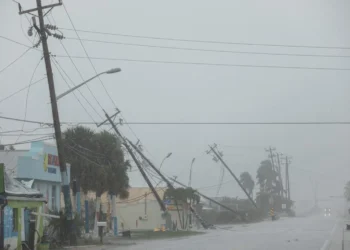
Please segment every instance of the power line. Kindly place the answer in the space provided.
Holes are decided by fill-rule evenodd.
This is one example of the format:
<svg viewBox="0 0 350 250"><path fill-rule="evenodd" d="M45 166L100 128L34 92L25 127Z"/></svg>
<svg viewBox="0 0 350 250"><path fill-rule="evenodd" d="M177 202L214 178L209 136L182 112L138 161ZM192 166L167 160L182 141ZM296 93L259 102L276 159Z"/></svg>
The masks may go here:
<svg viewBox="0 0 350 250"><path fill-rule="evenodd" d="M264 65L242 64L237 64L215 63L196 62L174 61L152 60L140 59L118 58L96 57L88 57L90 60L109 60L114 61L137 62L146 63L169 64L192 65L203 66L207 66L230 67L253 68L266 68L283 69L306 70L312 70L335 71L350 71L350 68L340 68L334 67L336 68L328 67L314 67L294 66L290 66L268 65ZM81 59L86 59L87 57L81 56L71 56L72 58ZM56 55L56 57L64 58L67 56L61 55Z"/></svg>
<svg viewBox="0 0 350 250"><path fill-rule="evenodd" d="M92 120L96 123L96 122L92 116L81 102L75 93L73 91L73 94L81 106ZM70 86L65 78L61 72L55 59L54 58L53 63L54 65L58 71L61 77L70 89ZM94 111L98 114L98 113L94 108L92 105L85 97L78 88L77 91L81 94L88 104L92 107ZM70 79L65 71L63 71L70 80L72 82L73 86L75 86L71 79ZM60 68L63 70L61 67Z"/></svg>
<svg viewBox="0 0 350 250"><path fill-rule="evenodd" d="M327 46L307 45L303 45L281 44L258 43L238 42L219 41L207 40L184 39L167 37L150 36L132 35L120 33L102 32L77 29L74 29L75 32L79 32L97 34L104 35L119 36L137 38L149 39L158 40L164 40L182 42L204 43L221 44L234 45L257 46L275 47L294 48L301 48L324 49L333 49L350 50L350 47L340 46ZM60 27L61 30L68 30L73 31L73 29Z"/></svg>
<svg viewBox="0 0 350 250"><path fill-rule="evenodd" d="M53 126L53 123L47 122L43 122L30 120L26 120L17 118L13 118L9 117L0 116L0 119L10 120L14 121L23 122L29 123L42 125L46 125ZM62 123L61 124L62 126Z"/></svg>
<svg viewBox="0 0 350 250"><path fill-rule="evenodd" d="M21 129L23 130L25 125L25 121L27 116L28 100L30 88L32 84L32 81L35 75L37 69L41 62L42 58L40 58L40 59L35 67L30 80L29 83L26 96L25 107L25 111L23 120L22 127ZM17 142L21 136L22 135L19 135L16 140L15 143L17 143Z"/></svg>
<svg viewBox="0 0 350 250"><path fill-rule="evenodd" d="M27 131L21 130L14 130L2 131L0 132L0 136L3 136L3 134L18 132L29 133L36 132L34 131L45 129L52 129L52 127L40 127L30 130L25 130Z"/></svg>
<svg viewBox="0 0 350 250"><path fill-rule="evenodd" d="M11 146L23 144L27 144L33 142L37 142L49 140L54 139L54 137L50 136L52 137L44 136L46 137L42 137L31 140L22 141L14 143L8 144L1 144L4 146Z"/></svg>
<svg viewBox="0 0 350 250"><path fill-rule="evenodd" d="M83 150L85 150L89 152L89 154L91 154L95 155L95 157L99 158L103 158L107 159L107 156L104 154L99 153L85 147L84 147L81 145L77 143L73 140L71 139L67 139L74 144L74 147L77 147Z"/></svg>
<svg viewBox="0 0 350 250"><path fill-rule="evenodd" d="M12 42L25 47L30 48L35 50L40 51L40 50L33 48L33 47L22 43L14 40L10 38L5 37L1 35L0 34L0 38L4 39L8 41Z"/></svg>
<svg viewBox="0 0 350 250"><path fill-rule="evenodd" d="M128 124L139 125L350 125L350 121L323 121L317 122L308 121L304 122L128 122ZM26 121L24 122L43 125L53 125L49 122L30 120L25 120L17 118L10 117L4 116L0 116L0 120L1 119L16 121L21 122ZM92 122L82 121L73 121L69 122L64 120L60 125L96 125Z"/></svg>
<svg viewBox="0 0 350 250"><path fill-rule="evenodd" d="M28 49L24 51L21 55L14 60L2 69L0 70L0 74L8 68L15 63L24 56L27 52L31 50L33 48L28 48Z"/></svg>
<svg viewBox="0 0 350 250"><path fill-rule="evenodd" d="M34 136L45 136L43 135L49 136L49 135L53 136L55 134L53 133L44 133L28 134L22 134L24 133L18 134L1 134L0 132L1 137L6 137L21 136L29 137Z"/></svg>
<svg viewBox="0 0 350 250"><path fill-rule="evenodd" d="M92 160L85 156L79 151L75 149L75 148L68 145L66 145L64 146L72 150L72 152L73 152L77 155L86 160L92 164L98 167L102 167L102 165Z"/></svg>
<svg viewBox="0 0 350 250"><path fill-rule="evenodd" d="M350 58L350 55L337 55L315 54L311 54L289 53L275 53L265 52L243 51L223 50L209 49L191 48L187 47L165 46L155 45L151 45L135 43L130 43L110 41L90 39L80 39L80 40L88 42L100 43L107 44L113 44L127 46L131 46L151 48L165 49L178 50L191 51L208 52L223 53L242 54L257 55L280 56L284 56L307 57L314 57L335 58ZM66 37L66 39L73 40L79 40L78 38Z"/></svg>
<svg viewBox="0 0 350 250"><path fill-rule="evenodd" d="M25 38L34 46L33 40L32 42L27 36L23 28L22 20L22 16L20 16L20 24L22 32ZM29 21L29 25L31 25L29 20L25 14L25 18L26 16L28 23Z"/></svg>
<svg viewBox="0 0 350 250"><path fill-rule="evenodd" d="M81 45L91 65L94 70L95 74L99 74L98 73L91 59L90 58L86 49L84 46L83 42L81 41L79 35L77 31L74 31L79 39ZM99 76L98 77L98 78L106 93L109 98L116 108L116 105L103 83ZM63 3L63 7L66 13L73 28L75 30L75 27L73 22L67 10L65 5ZM103 109L102 106L101 108Z"/></svg>
<svg viewBox="0 0 350 250"><path fill-rule="evenodd" d="M324 121L320 122L130 122L127 124L140 125L349 125L350 123L350 122L345 121ZM92 123L82 122L78 122L76 123L83 124L90 124ZM68 121L67 124L69 123Z"/></svg>
<svg viewBox="0 0 350 250"><path fill-rule="evenodd" d="M41 82L42 81L47 78L46 76L30 84L25 87L22 88L6 97L0 100L0 103L6 100L19 93L23 91L24 90L29 88L37 83Z"/></svg>
<svg viewBox="0 0 350 250"><path fill-rule="evenodd" d="M80 38L80 37L70 16L65 5L63 5L65 11L73 28L74 29L80 43L84 51L86 56L94 70L97 75L97 71L90 57L89 56L87 51L83 43ZM109 98L116 109L117 109L117 105L116 104L107 90L99 75L99 77L98 78L106 93ZM128 123L127 127L128 126L130 130L138 140L140 140L139 139L136 134L130 126ZM125 117L122 116L122 118L126 121ZM151 153L150 152L145 148L147 152ZM99 106L103 109L101 105ZM70 56L69 56L71 60L72 60Z"/></svg>
<svg viewBox="0 0 350 250"><path fill-rule="evenodd" d="M65 51L65 52L67 56L70 60L76 70L80 76L80 78L83 80L81 81L85 81L84 76L83 78L82 74L75 63L72 58L69 54L68 51L64 45L62 41L60 41L61 45ZM90 88L88 84L84 85L87 87L90 93L93 97L100 107L102 109L103 109L102 106ZM95 111L96 112L97 112L101 119L102 119L101 115L93 108ZM61 66L62 70L64 69ZM56 62L58 63L57 59Z"/></svg>
<svg viewBox="0 0 350 250"><path fill-rule="evenodd" d="M64 50L66 54L69 58L71 62L83 81L85 81L85 80L78 68L70 56L68 51L62 41L61 39L60 42L60 43ZM75 86L73 81L72 80L63 68L59 63L54 57L52 57L56 63L61 69L74 86ZM98 115L101 119L102 119L101 115L99 113L85 97L78 88L78 91L91 107ZM101 105L92 91L88 85L86 85L86 86L93 97L100 107L103 109ZM50 20L47 15L47 19L50 24L52 24ZM94 120L90 114L89 113L90 118L94 121ZM80 100L75 96L78 100L80 103ZM87 113L87 110L83 107L86 111ZM81 105L83 106L82 103ZM52 16L52 13L51 14Z"/></svg>
<svg viewBox="0 0 350 250"><path fill-rule="evenodd" d="M233 180L229 180L225 181L219 184L215 185L207 186L197 188L193 188L197 190L198 189L204 189L215 188L219 186L221 186L228 183L233 182L235 181Z"/></svg>

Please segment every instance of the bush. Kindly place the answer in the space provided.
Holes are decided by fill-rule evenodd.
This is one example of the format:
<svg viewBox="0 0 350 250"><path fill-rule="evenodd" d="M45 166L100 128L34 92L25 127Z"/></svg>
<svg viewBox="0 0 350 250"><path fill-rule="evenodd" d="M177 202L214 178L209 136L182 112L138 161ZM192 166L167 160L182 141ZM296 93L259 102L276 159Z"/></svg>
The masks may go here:
<svg viewBox="0 0 350 250"><path fill-rule="evenodd" d="M67 219L65 215L62 211L54 213L51 213L59 216L59 218L49 218L49 223L45 231L49 234L49 238L53 238L57 241L61 242L62 243L68 241L71 237L68 223ZM73 225L74 227L73 232L75 233L76 237L80 238L84 223L79 217L80 216L76 215L74 216Z"/></svg>

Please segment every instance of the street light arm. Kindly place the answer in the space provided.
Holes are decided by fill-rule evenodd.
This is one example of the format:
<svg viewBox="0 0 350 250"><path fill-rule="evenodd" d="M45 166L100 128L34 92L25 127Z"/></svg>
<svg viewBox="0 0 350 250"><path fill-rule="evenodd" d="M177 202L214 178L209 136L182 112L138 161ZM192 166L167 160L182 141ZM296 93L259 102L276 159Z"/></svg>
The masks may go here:
<svg viewBox="0 0 350 250"><path fill-rule="evenodd" d="M101 75L106 73L107 72L103 72L101 73L100 73L96 75L93 77L92 77L78 85L77 85L74 87L68 90L56 97L57 102L60 98L61 98L65 96L78 88L84 85L88 82L96 78Z"/></svg>
<svg viewBox="0 0 350 250"><path fill-rule="evenodd" d="M68 90L61 94L56 97L56 101L57 101L61 98L75 90L80 87L84 85L90 81L98 77L103 74L111 74L120 72L122 70L119 68L114 68L100 73L92 77L78 85Z"/></svg>

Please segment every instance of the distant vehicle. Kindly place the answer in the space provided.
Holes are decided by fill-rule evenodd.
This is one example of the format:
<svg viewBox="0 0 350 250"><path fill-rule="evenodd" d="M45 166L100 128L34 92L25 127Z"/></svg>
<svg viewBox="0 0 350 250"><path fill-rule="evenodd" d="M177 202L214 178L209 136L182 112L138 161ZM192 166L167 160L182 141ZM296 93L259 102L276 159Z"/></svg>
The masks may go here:
<svg viewBox="0 0 350 250"><path fill-rule="evenodd" d="M327 217L331 216L331 209L329 208L325 208L324 211L324 216Z"/></svg>

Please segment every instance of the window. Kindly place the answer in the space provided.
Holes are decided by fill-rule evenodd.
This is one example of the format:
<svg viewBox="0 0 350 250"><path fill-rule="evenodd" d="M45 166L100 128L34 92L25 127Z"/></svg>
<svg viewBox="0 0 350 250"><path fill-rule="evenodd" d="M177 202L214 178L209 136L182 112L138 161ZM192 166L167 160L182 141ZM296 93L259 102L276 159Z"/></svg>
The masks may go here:
<svg viewBox="0 0 350 250"><path fill-rule="evenodd" d="M52 210L56 210L56 187L54 184L52 187L51 194L52 192L51 197L51 208Z"/></svg>
<svg viewBox="0 0 350 250"><path fill-rule="evenodd" d="M14 232L18 232L18 208L13 208L12 219L12 231Z"/></svg>

